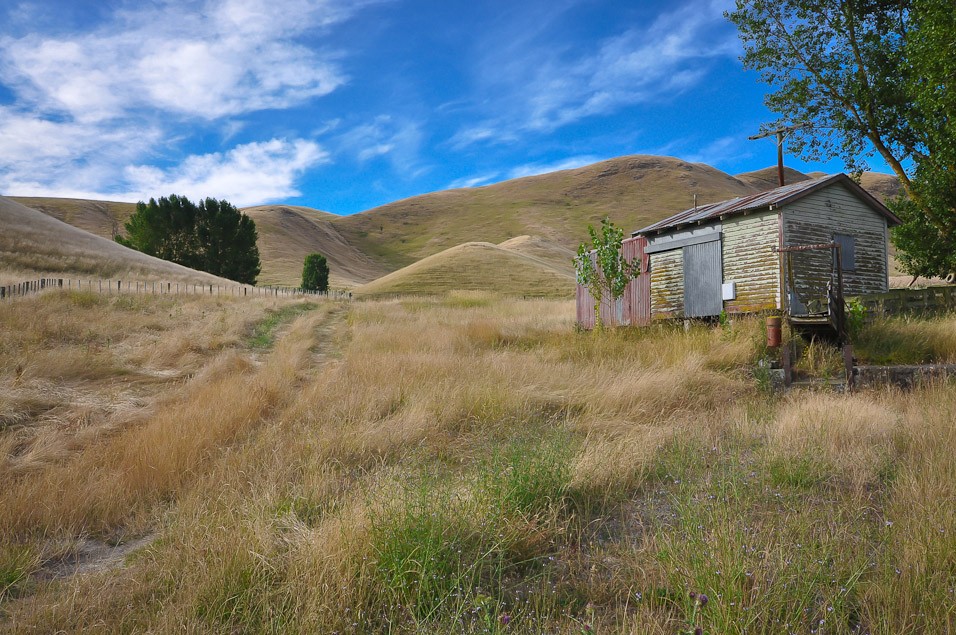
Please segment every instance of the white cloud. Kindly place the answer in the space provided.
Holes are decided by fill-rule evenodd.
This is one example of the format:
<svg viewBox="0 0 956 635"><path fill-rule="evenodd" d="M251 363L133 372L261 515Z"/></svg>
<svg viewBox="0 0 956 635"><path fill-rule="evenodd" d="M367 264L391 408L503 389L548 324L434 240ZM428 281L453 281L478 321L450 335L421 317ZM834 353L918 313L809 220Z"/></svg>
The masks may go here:
<svg viewBox="0 0 956 635"><path fill-rule="evenodd" d="M752 149L746 146L746 134L740 134L718 138L706 144L695 152L684 156L685 160L689 162L704 163L711 166L717 167L723 164L752 156Z"/></svg>
<svg viewBox="0 0 956 635"><path fill-rule="evenodd" d="M696 86L706 77L711 61L717 58L737 56L739 47L736 35L723 18L722 11L730 6L729 0L690 0L673 11L659 15L653 22L633 27L603 41L592 50L582 52L563 50L553 42L524 41L519 51L513 46L486 46L493 53L483 61L481 94L497 96L490 102L496 111L492 117L459 131L449 142L456 147L505 138L519 131L550 131L587 117L611 113L625 106L670 99Z"/></svg>
<svg viewBox="0 0 956 635"><path fill-rule="evenodd" d="M489 184L499 177L501 173L497 171L481 175L470 177L465 177L457 179L448 184L447 189L472 188Z"/></svg>
<svg viewBox="0 0 956 635"><path fill-rule="evenodd" d="M373 0L159 0L110 13L107 20L88 30L69 34L30 33L20 26L21 37L0 35L0 81L15 95L12 105L0 107L0 191L12 194L39 194L132 200L172 191L222 197L241 204L295 195L294 181L306 167L328 161L328 154L313 142L276 140L240 145L224 152L199 154L182 159L177 167L162 169L147 165L154 160L173 161L193 132L186 124L198 123L203 132L214 130L223 145L247 127L234 116L261 110L288 108L333 91L347 80L337 65L340 53L303 45L303 37L313 39Z"/></svg>
<svg viewBox="0 0 956 635"><path fill-rule="evenodd" d="M284 108L330 92L346 81L332 53L323 54L296 43L296 38L315 28L328 26L349 16L347 6L320 0L288 0L281 2L262 0L210 0L179 5L164 3L134 12L119 13L94 32L63 37L34 34L19 38L0 38L0 78L42 109L58 109L82 121L99 121L139 108L156 109L209 119L270 108Z"/></svg>
<svg viewBox="0 0 956 635"><path fill-rule="evenodd" d="M369 122L354 127L338 136L337 141L341 153L354 156L361 164L380 157L386 158L397 172L406 176L415 176L422 173L420 151L423 139L423 133L419 122L387 115L379 115Z"/></svg>
<svg viewBox="0 0 956 635"><path fill-rule="evenodd" d="M51 183L38 180L27 170L0 177L0 191L23 196L51 196L133 202L174 193L196 200L207 197L225 199L238 206L254 205L300 195L294 183L307 169L328 161L328 153L313 141L272 139L266 142L239 145L226 152L187 156L180 164L164 169L148 165L129 165L121 170L122 176L112 175L109 181L113 187L98 190L95 184L104 182L104 175L96 168L78 170L73 178L61 179Z"/></svg>
<svg viewBox="0 0 956 635"><path fill-rule="evenodd" d="M542 164L527 164L513 168L509 173L509 178L518 178L543 174L563 170L573 169L589 165L602 160L603 158L592 155L580 155L553 162Z"/></svg>
<svg viewBox="0 0 956 635"><path fill-rule="evenodd" d="M538 175L563 170L573 169L595 163L605 159L594 155L580 155L546 163L531 163L517 166L504 173L497 171L469 177L463 177L450 182L446 189L466 188L475 187L491 184L497 180L519 178Z"/></svg>
<svg viewBox="0 0 956 635"><path fill-rule="evenodd" d="M178 193L194 199L205 197L224 198L239 206L247 206L299 195L294 182L306 169L328 161L328 153L314 142L303 140L291 141L275 139L265 142L240 145L227 152L191 156L176 167L166 170L144 165L127 167L125 175L138 200L161 194Z"/></svg>

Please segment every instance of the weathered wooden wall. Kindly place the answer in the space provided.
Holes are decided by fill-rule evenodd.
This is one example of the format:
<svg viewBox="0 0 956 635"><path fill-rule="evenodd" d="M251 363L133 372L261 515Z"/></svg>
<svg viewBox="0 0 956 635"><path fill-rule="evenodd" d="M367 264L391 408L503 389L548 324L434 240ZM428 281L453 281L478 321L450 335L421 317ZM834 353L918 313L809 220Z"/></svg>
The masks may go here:
<svg viewBox="0 0 956 635"><path fill-rule="evenodd" d="M834 233L852 235L855 239L856 271L843 271L844 295L858 295L884 292L888 289L887 262L887 220L857 198L841 184L834 185L813 193L782 208L784 245L806 245L832 242ZM796 253L793 258L795 287L801 296L818 295L820 285L830 278L833 265L831 252L827 250Z"/></svg>
<svg viewBox="0 0 956 635"><path fill-rule="evenodd" d="M779 212L773 211L728 218L723 221L723 254L724 282L736 282L736 299L724 301L724 310L730 313L753 312L780 308L780 294L779 255L773 249L779 245Z"/></svg>
<svg viewBox="0 0 956 635"><path fill-rule="evenodd" d="M683 254L681 248L668 251L653 253L650 257L650 288L651 314L652 320L682 317L684 310L683 259Z"/></svg>

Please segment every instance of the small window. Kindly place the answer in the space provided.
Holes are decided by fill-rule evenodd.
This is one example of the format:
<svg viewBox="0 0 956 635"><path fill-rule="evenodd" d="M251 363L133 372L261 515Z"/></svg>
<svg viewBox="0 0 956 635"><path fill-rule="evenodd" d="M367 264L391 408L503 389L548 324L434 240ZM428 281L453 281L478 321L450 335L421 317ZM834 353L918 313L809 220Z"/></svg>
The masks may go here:
<svg viewBox="0 0 956 635"><path fill-rule="evenodd" d="M842 271L856 271L855 254L855 239L853 236L841 234L833 234L833 242L840 244Z"/></svg>

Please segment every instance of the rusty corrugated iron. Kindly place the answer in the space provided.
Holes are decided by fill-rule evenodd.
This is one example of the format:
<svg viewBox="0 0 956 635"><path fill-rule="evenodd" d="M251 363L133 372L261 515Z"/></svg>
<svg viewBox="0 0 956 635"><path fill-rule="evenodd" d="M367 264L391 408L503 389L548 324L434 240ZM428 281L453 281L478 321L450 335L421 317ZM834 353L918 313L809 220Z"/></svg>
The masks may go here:
<svg viewBox="0 0 956 635"><path fill-rule="evenodd" d="M899 218L845 174L837 174L783 186L769 191L688 209L636 231L631 236L643 235L675 229L689 225L701 223L754 210L780 206L794 201L832 183L841 182L855 193L877 212L886 217L891 225L899 224Z"/></svg>
<svg viewBox="0 0 956 635"><path fill-rule="evenodd" d="M629 282L622 297L612 306L610 299L603 297L600 309L601 320L606 325L646 325L650 323L650 283L648 271L648 255L643 252L648 241L643 237L633 237L622 241L622 254L629 263L637 259L641 260L640 274ZM594 300L586 286L578 284L576 291L576 309L577 325L588 330L595 328Z"/></svg>

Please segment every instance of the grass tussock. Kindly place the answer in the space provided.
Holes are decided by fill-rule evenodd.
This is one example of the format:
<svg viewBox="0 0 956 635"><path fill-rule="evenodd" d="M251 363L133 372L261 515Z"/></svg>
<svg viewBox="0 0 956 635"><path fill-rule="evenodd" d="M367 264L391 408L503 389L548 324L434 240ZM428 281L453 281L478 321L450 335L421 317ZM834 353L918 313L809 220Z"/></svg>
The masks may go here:
<svg viewBox="0 0 956 635"><path fill-rule="evenodd" d="M908 317L879 319L865 326L854 342L854 350L858 357L868 363L883 364L956 363L956 316L949 316L921 319Z"/></svg>
<svg viewBox="0 0 956 635"><path fill-rule="evenodd" d="M95 438L57 460L37 461L33 471L2 473L1 609L17 630L84 629L127 632L656 633L813 632L904 633L945 632L953 626L956 567L951 493L956 477L953 454L956 389L945 382L908 392L795 393L780 399L759 390L747 367L761 355L761 324L742 321L730 327L573 332L569 302L517 301L474 293L434 299L414 298L306 310L263 307L256 319L235 322L226 305L221 318L235 343L195 354L204 361L172 390L156 392L142 419ZM74 553L73 541L89 534L116 541L127 535L151 537L119 567L50 580L55 560ZM274 337L271 349L249 345L256 326ZM21 451L7 429L1 437L9 457ZM139 358L132 350L120 359L130 373ZM110 316L124 309L102 304L90 309ZM707 594L707 605L696 604L690 592Z"/></svg>

